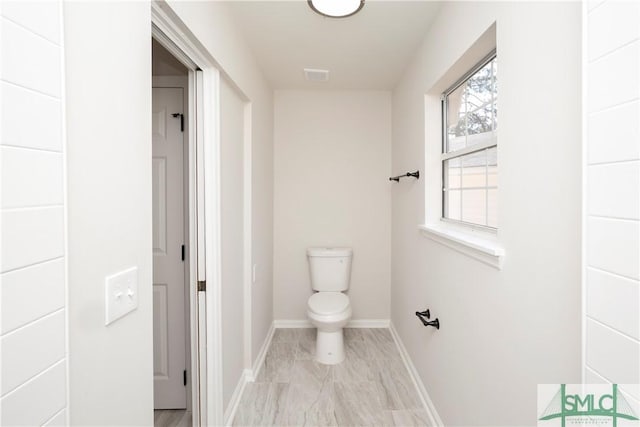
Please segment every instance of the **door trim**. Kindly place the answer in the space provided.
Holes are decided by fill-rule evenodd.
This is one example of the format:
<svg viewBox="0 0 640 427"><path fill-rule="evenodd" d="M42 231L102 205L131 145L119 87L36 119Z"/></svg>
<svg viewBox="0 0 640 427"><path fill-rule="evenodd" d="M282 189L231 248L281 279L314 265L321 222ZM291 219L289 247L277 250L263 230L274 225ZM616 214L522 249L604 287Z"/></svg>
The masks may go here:
<svg viewBox="0 0 640 427"><path fill-rule="evenodd" d="M189 133L189 253L189 268L190 274L189 287L191 311L190 316L191 337L192 397L193 425L219 425L223 424L221 328L221 304L220 173L219 91L220 71L217 63L204 49L165 1L152 1L151 7L152 36L189 69L189 128L197 131ZM197 282L206 280L207 292L197 292Z"/></svg>
<svg viewBox="0 0 640 427"><path fill-rule="evenodd" d="M243 202L243 235L244 239L243 246L243 294L244 314L243 318L244 324L244 364L245 370L252 368L252 357L253 349L252 336L253 338L251 309L252 305L252 288L257 279L257 274L253 264L253 256L252 239L253 233L252 224L253 220L252 213L252 172L253 168L252 161L252 103L245 97L243 97L244 105L243 170L244 195Z"/></svg>

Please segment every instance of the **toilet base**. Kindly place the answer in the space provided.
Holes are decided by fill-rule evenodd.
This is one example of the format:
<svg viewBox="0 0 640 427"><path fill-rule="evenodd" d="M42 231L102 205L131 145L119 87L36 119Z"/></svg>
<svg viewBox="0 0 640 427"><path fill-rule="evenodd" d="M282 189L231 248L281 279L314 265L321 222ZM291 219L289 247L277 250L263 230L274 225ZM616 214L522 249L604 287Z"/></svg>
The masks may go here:
<svg viewBox="0 0 640 427"><path fill-rule="evenodd" d="M316 361L323 364L332 365L341 363L345 359L345 355L343 333L343 329L340 328L336 331L329 332L318 330L317 332L316 355Z"/></svg>

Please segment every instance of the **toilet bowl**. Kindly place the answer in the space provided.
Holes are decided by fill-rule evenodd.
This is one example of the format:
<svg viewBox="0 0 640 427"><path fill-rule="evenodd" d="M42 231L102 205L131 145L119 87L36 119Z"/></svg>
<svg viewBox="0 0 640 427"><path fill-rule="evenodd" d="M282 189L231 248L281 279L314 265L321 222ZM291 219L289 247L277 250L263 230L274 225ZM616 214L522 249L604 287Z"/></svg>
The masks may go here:
<svg viewBox="0 0 640 427"><path fill-rule="evenodd" d="M307 307L307 314L311 322L317 329L316 356L315 360L324 364L337 364L343 361L345 357L343 333L343 328L351 318L352 312L349 298L343 291L348 290L351 265L351 248L309 248L307 252L309 263L312 287L315 292L308 300Z"/></svg>
<svg viewBox="0 0 640 427"><path fill-rule="evenodd" d="M352 312L350 302L348 296L339 292L319 292L312 295L308 301L308 316L311 322L317 329L316 356L317 361L324 364L336 364L342 362L345 356L343 337L343 327L347 324L351 317Z"/></svg>

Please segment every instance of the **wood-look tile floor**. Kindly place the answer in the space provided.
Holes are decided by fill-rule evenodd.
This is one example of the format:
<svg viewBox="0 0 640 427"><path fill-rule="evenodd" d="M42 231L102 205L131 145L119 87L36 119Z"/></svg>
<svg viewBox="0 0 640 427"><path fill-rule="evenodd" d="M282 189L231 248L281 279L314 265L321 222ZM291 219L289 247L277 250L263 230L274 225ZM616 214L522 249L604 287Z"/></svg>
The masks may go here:
<svg viewBox="0 0 640 427"><path fill-rule="evenodd" d="M247 384L233 422L234 426L388 426L429 426L427 414L388 329L344 329L346 360L340 364L328 366L314 361L316 329L277 329L261 369L255 382Z"/></svg>
<svg viewBox="0 0 640 427"><path fill-rule="evenodd" d="M181 410L154 410L154 427L192 427L192 412L183 409Z"/></svg>

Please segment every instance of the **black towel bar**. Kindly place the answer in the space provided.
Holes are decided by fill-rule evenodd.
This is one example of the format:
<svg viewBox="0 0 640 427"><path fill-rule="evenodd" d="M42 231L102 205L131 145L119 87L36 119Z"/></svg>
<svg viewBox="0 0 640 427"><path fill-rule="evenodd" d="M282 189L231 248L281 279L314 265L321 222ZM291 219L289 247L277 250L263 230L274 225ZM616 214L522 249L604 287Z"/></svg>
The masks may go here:
<svg viewBox="0 0 640 427"><path fill-rule="evenodd" d="M406 177L413 177L417 179L419 179L420 173L419 175L419 170L418 170L414 172L407 172L407 173L403 175L399 175L394 177L390 177L389 180L399 182L400 179Z"/></svg>
<svg viewBox="0 0 640 427"><path fill-rule="evenodd" d="M440 326L439 320L437 317L435 320L431 321L425 320L425 316L427 320L428 319L430 318L430 312L428 309L422 312L415 312L415 315L420 319L424 326L432 326L439 330Z"/></svg>

